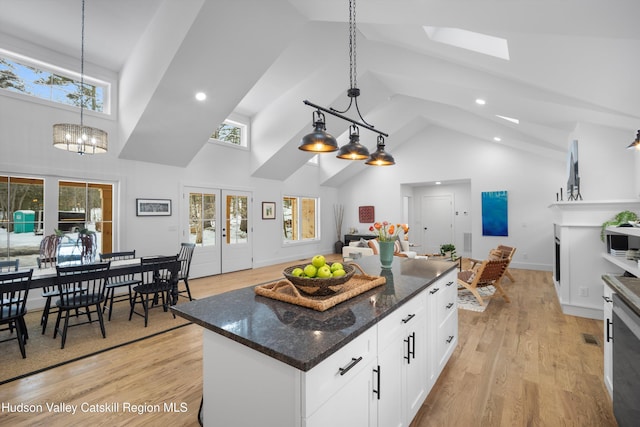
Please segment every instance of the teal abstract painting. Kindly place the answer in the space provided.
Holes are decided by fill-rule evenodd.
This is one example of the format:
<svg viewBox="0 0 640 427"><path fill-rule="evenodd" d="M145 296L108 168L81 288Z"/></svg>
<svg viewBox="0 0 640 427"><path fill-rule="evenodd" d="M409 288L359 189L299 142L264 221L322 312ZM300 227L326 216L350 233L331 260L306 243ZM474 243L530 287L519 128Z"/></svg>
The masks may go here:
<svg viewBox="0 0 640 427"><path fill-rule="evenodd" d="M491 192L482 192L481 196L482 204L482 234L485 236L508 236L508 216L507 191L493 191Z"/></svg>

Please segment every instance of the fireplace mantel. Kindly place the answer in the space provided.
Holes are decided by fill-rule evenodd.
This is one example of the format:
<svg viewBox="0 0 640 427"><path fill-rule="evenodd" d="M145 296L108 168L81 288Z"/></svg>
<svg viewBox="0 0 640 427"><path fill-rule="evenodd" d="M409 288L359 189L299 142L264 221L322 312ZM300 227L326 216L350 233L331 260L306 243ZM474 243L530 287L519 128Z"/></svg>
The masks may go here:
<svg viewBox="0 0 640 427"><path fill-rule="evenodd" d="M553 222L556 250L556 263L554 267L554 281L558 298L564 314L599 319L603 319L603 307L602 303L603 287L601 275L612 272L611 265L603 259L602 254L607 248L600 239L601 224L611 219L619 212L629 210L640 213L640 200L635 200L614 200L557 202L549 206L553 211Z"/></svg>

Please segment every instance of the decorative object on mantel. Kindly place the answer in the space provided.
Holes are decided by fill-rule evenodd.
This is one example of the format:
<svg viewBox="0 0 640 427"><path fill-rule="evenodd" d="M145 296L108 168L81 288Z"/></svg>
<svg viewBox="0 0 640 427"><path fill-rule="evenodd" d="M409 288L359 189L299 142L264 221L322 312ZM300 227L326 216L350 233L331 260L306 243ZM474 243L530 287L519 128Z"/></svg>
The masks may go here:
<svg viewBox="0 0 640 427"><path fill-rule="evenodd" d="M108 148L108 136L107 132L97 128L86 126L84 124L85 93L84 76L84 51L85 17L85 0L82 0L81 50L80 91L80 124L60 123L53 125L53 147L81 154L95 154L106 153Z"/></svg>
<svg viewBox="0 0 640 427"><path fill-rule="evenodd" d="M356 7L355 0L349 0L349 59L350 87L347 91L349 103L346 109L341 111L333 108L325 108L304 99L303 103L316 109L313 114L314 132L303 137L299 145L299 150L321 153L338 151L336 138L326 132L325 118L323 112L330 114L341 119L352 123L350 130L350 142L341 147L337 157L348 160L361 160L368 159L365 164L375 166L386 166L395 164L394 158L390 154L385 152L385 146L384 137L388 137L388 134L377 129L363 118L358 105L358 98L360 90L357 86L356 57ZM377 141L377 149L373 154L369 155L368 149L359 143L359 130L358 126L378 134ZM354 106L360 121L354 120L344 115Z"/></svg>
<svg viewBox="0 0 640 427"><path fill-rule="evenodd" d="M580 189L580 180L578 166L578 140L574 140L570 143L568 155L568 168L569 174L567 184L567 201L573 201L582 200Z"/></svg>
<svg viewBox="0 0 640 427"><path fill-rule="evenodd" d="M337 236L337 240L334 244L334 253L338 254L342 253L342 248L345 243L341 240L342 234L342 228L344 213L344 206L340 204L336 204L334 207L334 217L336 229Z"/></svg>
<svg viewBox="0 0 640 427"><path fill-rule="evenodd" d="M640 150L640 131L639 129L636 138L631 144L627 146L627 149L631 149Z"/></svg>
<svg viewBox="0 0 640 427"><path fill-rule="evenodd" d="M631 226L630 222L636 223L639 219L637 214L631 211L626 210L620 212L612 219L604 222L601 227L601 231L600 235L601 241L605 242L605 231L606 227L611 226Z"/></svg>

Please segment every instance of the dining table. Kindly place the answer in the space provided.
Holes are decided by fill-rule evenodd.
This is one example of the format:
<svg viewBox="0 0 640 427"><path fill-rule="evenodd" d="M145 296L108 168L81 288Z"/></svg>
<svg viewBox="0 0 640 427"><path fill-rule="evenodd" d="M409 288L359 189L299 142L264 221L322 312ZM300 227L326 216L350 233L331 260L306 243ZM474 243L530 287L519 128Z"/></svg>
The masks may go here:
<svg viewBox="0 0 640 427"><path fill-rule="evenodd" d="M141 263L141 258L133 258L131 259L111 261L109 272L109 277L127 274L142 274L143 270ZM34 267L30 287L30 289L36 289L56 285L56 280L57 274L56 267L39 268ZM174 284L174 288L171 293L171 305L175 305L177 303L178 295L178 291L177 287L178 281L176 280ZM22 268L19 270L28 269L26 268Z"/></svg>

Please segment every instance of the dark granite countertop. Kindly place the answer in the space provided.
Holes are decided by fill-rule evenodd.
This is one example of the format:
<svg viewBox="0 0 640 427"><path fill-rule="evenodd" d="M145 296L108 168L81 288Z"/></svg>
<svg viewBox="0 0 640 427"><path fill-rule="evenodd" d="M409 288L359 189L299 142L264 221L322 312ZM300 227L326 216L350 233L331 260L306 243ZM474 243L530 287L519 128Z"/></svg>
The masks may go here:
<svg viewBox="0 0 640 427"><path fill-rule="evenodd" d="M324 312L314 310L256 295L252 286L209 297L172 307L175 313L205 328L234 340L303 371L308 371L382 319L430 285L442 275L459 266L454 262L394 257L392 270L381 270L378 257L372 256L359 259L357 263L370 275L385 275L387 283L344 302Z"/></svg>
<svg viewBox="0 0 640 427"><path fill-rule="evenodd" d="M611 275L607 274L602 276L603 279L634 312L640 317L640 278Z"/></svg>

